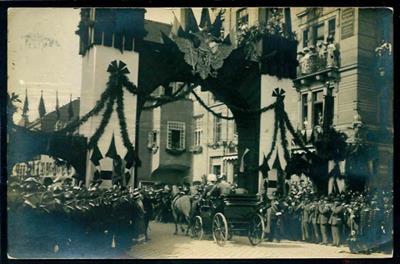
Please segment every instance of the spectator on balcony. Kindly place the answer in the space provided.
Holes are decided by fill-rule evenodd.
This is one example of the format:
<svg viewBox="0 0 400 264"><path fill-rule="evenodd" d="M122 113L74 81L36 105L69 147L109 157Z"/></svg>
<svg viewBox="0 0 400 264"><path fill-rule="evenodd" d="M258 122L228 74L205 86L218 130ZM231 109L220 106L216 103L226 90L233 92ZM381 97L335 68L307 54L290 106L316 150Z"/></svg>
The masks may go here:
<svg viewBox="0 0 400 264"><path fill-rule="evenodd" d="M319 40L317 43L318 55L318 66L320 69L325 67L326 66L327 50L327 42L321 41L323 40Z"/></svg>
<svg viewBox="0 0 400 264"><path fill-rule="evenodd" d="M298 75L301 75L302 73L302 64L304 63L303 56L304 58L304 53L303 51L299 51L297 54L297 59L299 64L298 71Z"/></svg>
<svg viewBox="0 0 400 264"><path fill-rule="evenodd" d="M336 46L334 43L334 39L332 35L329 35L327 39L328 44L327 47L327 67L336 67L338 66L337 59L337 51Z"/></svg>
<svg viewBox="0 0 400 264"><path fill-rule="evenodd" d="M310 49L307 47L306 46L303 50L304 54L300 62L300 67L302 75L303 74L308 74L312 72L312 67L310 59Z"/></svg>

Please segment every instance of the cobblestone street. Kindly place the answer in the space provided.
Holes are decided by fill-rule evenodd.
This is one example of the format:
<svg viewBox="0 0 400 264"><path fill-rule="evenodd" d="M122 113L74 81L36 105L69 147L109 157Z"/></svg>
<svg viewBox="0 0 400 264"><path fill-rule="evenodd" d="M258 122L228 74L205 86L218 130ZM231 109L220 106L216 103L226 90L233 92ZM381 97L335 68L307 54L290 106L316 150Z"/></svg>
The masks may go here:
<svg viewBox="0 0 400 264"><path fill-rule="evenodd" d="M124 258L151 259L162 259L185 258L192 259L221 258L219 259L228 258L322 258L381 258L390 257L390 255L376 253L368 255L358 254L351 254L348 248L343 246L339 248L330 246L326 246L300 242L288 241L282 241L279 243L265 242L255 247L250 245L247 237L234 236L232 241L228 241L226 245L222 247L218 246L211 238L200 241L192 239L181 234L177 236L173 235L174 228L174 224L163 224L150 222L150 241L132 247Z"/></svg>

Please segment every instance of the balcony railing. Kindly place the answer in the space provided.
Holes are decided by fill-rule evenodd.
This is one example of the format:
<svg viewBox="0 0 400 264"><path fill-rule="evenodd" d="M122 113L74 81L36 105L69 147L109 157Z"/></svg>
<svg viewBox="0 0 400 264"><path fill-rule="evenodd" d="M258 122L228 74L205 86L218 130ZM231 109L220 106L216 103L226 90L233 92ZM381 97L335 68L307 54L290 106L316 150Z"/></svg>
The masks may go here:
<svg viewBox="0 0 400 264"><path fill-rule="evenodd" d="M297 76L299 77L312 74L321 71L332 68L337 68L339 65L339 52L336 44L323 42L322 41L318 43L316 49L314 46L306 47L302 50L298 52L298 58L299 64L297 72Z"/></svg>

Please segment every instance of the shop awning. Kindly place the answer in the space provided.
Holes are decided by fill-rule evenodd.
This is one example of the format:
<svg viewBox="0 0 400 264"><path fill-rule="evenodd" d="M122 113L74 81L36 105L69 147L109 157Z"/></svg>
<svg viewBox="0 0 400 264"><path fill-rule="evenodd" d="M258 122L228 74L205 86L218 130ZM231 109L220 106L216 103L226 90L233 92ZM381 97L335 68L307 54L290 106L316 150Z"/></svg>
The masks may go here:
<svg viewBox="0 0 400 264"><path fill-rule="evenodd" d="M307 152L304 149L300 148L295 148L297 149L292 149L292 153L295 154L303 154ZM316 152L315 148L312 145L311 147L307 147L307 150L310 152Z"/></svg>
<svg viewBox="0 0 400 264"><path fill-rule="evenodd" d="M221 159L229 161L233 160L237 160L238 159L237 155L233 155L235 156L226 156Z"/></svg>

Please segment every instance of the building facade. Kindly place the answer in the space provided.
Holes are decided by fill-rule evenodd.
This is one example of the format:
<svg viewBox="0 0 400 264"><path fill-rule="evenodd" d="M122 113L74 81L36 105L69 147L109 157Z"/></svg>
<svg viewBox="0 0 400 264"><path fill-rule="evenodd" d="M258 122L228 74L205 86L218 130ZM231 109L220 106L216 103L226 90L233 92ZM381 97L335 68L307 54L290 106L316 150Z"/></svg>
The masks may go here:
<svg viewBox="0 0 400 264"><path fill-rule="evenodd" d="M237 181L239 165L237 151L238 138L235 120L229 120L223 119L212 114L200 105L200 103L192 96L193 104L193 141L191 149L193 157L192 164L193 181L201 181L203 177L211 173L217 175L226 175L227 181L233 183ZM195 89L201 100L207 103L213 111L227 117L232 117L232 113L226 105L219 101L209 92L201 92L200 89Z"/></svg>
<svg viewBox="0 0 400 264"><path fill-rule="evenodd" d="M347 144L354 144L363 140L370 150L370 154L359 161L349 159L341 160L341 172L352 178L363 178L360 182L375 186L386 186L392 180L393 148L393 121L391 113L392 85L382 70L378 73L376 51L382 40L392 42L391 29L383 21L392 15L384 10L361 8L289 8L278 9L256 8L212 8L210 13L211 21L222 11L223 34L236 46L242 32L250 27L265 25L278 28L288 34L293 31L298 42L298 70L296 79L278 78L264 73L261 77L260 108L267 106L276 100L271 96L276 87L285 90L285 109L292 125L299 131L306 142L310 151L315 151L314 144L315 137L328 122L327 114L331 113L331 126L347 135ZM137 122L136 96L127 95L126 102L132 106L126 113L129 133L132 141L138 133L139 156L142 162L137 174L138 180L164 181L171 182L198 181L210 173L227 175L228 181L235 182L240 175L241 161L245 159L237 155L238 130L243 131L243 126L236 127L235 122L219 119L206 110L192 97L154 109L141 111L139 122ZM88 37L87 43L96 45L84 52L83 60L81 115L92 108L107 82L107 76L104 72L109 62L116 59L125 61L130 71L128 79L139 84L138 76L139 54L133 49L121 51L114 47L116 42L107 43L109 36L100 37L93 31ZM274 111L269 111L261 114L259 127L247 128L259 130L259 150L257 154L260 165L270 149L273 137ZM118 152L122 157L125 151L117 131L118 123L113 115L111 121L99 143L100 150L104 153L109 146L110 138L114 132ZM162 45L160 31L168 36L172 26L145 20L143 28L149 33L143 39ZM216 100L211 93L197 89L199 95L213 111L228 116L232 115L227 106ZM271 168L278 158L282 168L286 167L287 161L279 141L269 162ZM92 119L79 130L83 135L91 136L100 122L99 118ZM182 28L189 27L190 17L185 9L180 11L180 23ZM288 134L289 147L292 154L303 151L292 142L292 137ZM263 188L263 175L259 172L259 191ZM101 15L92 10L87 15L93 19ZM330 163L326 163L323 172L326 176L330 169ZM138 10L131 10L133 16L140 17ZM367 131L364 138L360 137L361 130ZM93 168L88 168L87 175L92 175ZM333 98L333 104L327 104L328 98ZM365 167L354 166L357 162ZM136 134L136 122L139 130ZM387 69L386 74L393 70Z"/></svg>
<svg viewBox="0 0 400 264"><path fill-rule="evenodd" d="M141 163L137 173L139 182L160 182L170 184L179 184L192 182L192 176L191 171L192 165L191 144L193 140L192 135L192 126L193 104L192 100L187 97L184 99L155 108L151 108L154 102L148 101L141 113L139 129L139 152ZM172 83L169 88L160 87L152 93L156 99L167 94L174 93L181 89L185 90L182 83Z"/></svg>

